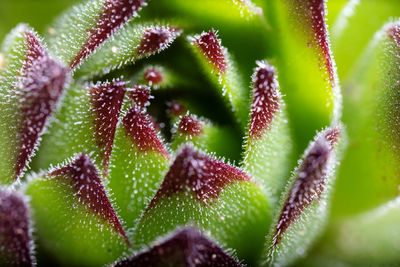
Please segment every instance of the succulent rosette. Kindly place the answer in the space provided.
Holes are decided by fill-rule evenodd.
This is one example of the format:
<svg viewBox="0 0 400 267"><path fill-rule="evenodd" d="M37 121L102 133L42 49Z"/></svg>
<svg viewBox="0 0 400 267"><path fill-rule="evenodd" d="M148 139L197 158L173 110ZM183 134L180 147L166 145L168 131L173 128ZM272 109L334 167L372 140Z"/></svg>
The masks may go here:
<svg viewBox="0 0 400 267"><path fill-rule="evenodd" d="M79 3L62 3L68 9L54 19L46 31L37 32L28 24L19 24L4 38L0 55L0 266L21 267L43 266L178 267L349 266L397 266L400 262L399 198L400 92L400 3L396 0L379 1L275 0L87 0ZM52 11L54 1L45 1L48 5L34 3L30 15L44 8ZM13 8L16 1L4 0L0 5L0 11Z"/></svg>

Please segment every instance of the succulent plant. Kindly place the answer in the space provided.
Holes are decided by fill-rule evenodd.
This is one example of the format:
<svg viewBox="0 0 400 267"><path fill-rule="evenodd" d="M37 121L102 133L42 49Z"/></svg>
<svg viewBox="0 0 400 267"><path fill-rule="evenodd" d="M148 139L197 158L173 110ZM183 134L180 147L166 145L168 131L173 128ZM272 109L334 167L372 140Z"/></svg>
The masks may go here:
<svg viewBox="0 0 400 267"><path fill-rule="evenodd" d="M313 266L396 266L400 264L399 196L400 88L400 19L400 3L396 0L379 1L273 0L89 0L72 6L54 21L41 36L27 24L19 24L4 39L0 55L0 266L115 266L162 267Z"/></svg>

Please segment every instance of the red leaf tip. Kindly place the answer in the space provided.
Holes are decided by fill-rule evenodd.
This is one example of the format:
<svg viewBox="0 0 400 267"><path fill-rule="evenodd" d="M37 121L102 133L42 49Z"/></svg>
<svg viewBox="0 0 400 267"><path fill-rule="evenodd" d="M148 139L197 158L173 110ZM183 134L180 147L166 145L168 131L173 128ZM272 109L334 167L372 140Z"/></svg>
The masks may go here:
<svg viewBox="0 0 400 267"><path fill-rule="evenodd" d="M35 260L32 253L33 248L29 217L29 209L25 201L23 196L18 193L2 189L0 191L0 265L14 267L30 267L35 265Z"/></svg>
<svg viewBox="0 0 400 267"><path fill-rule="evenodd" d="M140 151L156 151L163 155L167 158L169 158L169 153L163 143L159 138L153 122L150 116L141 109L137 107L132 107L127 113L124 117L122 121L125 131L132 141Z"/></svg>
<svg viewBox="0 0 400 267"><path fill-rule="evenodd" d="M180 102L174 100L166 103L167 107L167 112L170 117L178 117L186 113L187 111L187 107L183 104Z"/></svg>
<svg viewBox="0 0 400 267"><path fill-rule="evenodd" d="M150 249L134 256L124 259L112 266L115 267L164 267L168 266L203 267L211 266L216 267L242 267L242 265L232 257L226 253L219 246L209 239L196 229L187 227L176 232L170 237L155 245Z"/></svg>
<svg viewBox="0 0 400 267"><path fill-rule="evenodd" d="M156 26L158 27L153 27L145 30L140 44L136 52L140 55L144 55L153 54L162 50L168 47L172 42L175 39L181 34L181 30L173 27L163 26Z"/></svg>
<svg viewBox="0 0 400 267"><path fill-rule="evenodd" d="M186 115L181 118L181 119L178 125L178 132L185 135L196 136L200 135L203 131L203 124L199 119L192 115Z"/></svg>
<svg viewBox="0 0 400 267"><path fill-rule="evenodd" d="M103 159L103 173L106 177L107 173L108 167L116 129L125 93L125 82L119 81L114 81L112 82L106 82L97 84L90 87L89 90L93 112L94 113L95 135L97 144L101 151Z"/></svg>
<svg viewBox="0 0 400 267"><path fill-rule="evenodd" d="M129 89L128 90L128 94L129 98L133 101L134 105L135 105L140 108L144 108L150 105L149 99L150 100L151 98L150 91L151 93L150 87L143 85L135 85L133 88Z"/></svg>
<svg viewBox="0 0 400 267"><path fill-rule="evenodd" d="M31 157L39 141L41 135L52 113L56 108L63 91L65 85L69 78L69 73L67 68L58 62L49 57L39 39L31 32L26 32L25 37L27 49L27 55L23 66L22 77L18 85L19 95L19 105L21 117L19 128L19 146L17 154L16 167L16 178L21 176Z"/></svg>
<svg viewBox="0 0 400 267"><path fill-rule="evenodd" d="M75 68L100 45L107 39L117 30L122 26L144 6L146 5L146 0L104 0L104 6L102 12L99 16L95 26L88 30L88 37L86 41L83 45L81 49L75 57L70 63L70 68Z"/></svg>
<svg viewBox="0 0 400 267"><path fill-rule="evenodd" d="M129 244L129 242L125 232L117 216L117 215L110 202L95 166L89 157L84 154L80 154L73 159L70 163L65 166L55 170L48 174L51 177L55 177L69 182L76 194L79 202L86 206L93 212L114 228L124 239L127 244Z"/></svg>
<svg viewBox="0 0 400 267"><path fill-rule="evenodd" d="M151 202L150 207L154 205L158 200L164 196L169 196L182 191L192 192L198 200L205 203L212 199L216 199L225 186L234 182L241 181L249 181L250 177L245 173L239 169L200 152L196 150L190 145L185 145L178 154L165 177L161 187Z"/></svg>
<svg viewBox="0 0 400 267"><path fill-rule="evenodd" d="M300 216L304 209L311 205L313 201L319 200L326 188L327 183L327 179L332 170L330 168L332 167L331 158L333 154L333 147L337 142L340 135L340 128L329 128L318 136L316 140L312 144L307 151L299 167L296 171L296 178L288 195L283 208L281 211L278 223L276 227L273 242L274 247L280 242L284 233L295 220Z"/></svg>
<svg viewBox="0 0 400 267"><path fill-rule="evenodd" d="M391 24L390 24L388 28L387 27L387 32L389 35L394 41L399 48L400 46L400 22L395 23Z"/></svg>
<svg viewBox="0 0 400 267"><path fill-rule="evenodd" d="M275 115L279 111L281 96L278 87L278 82L276 78L275 70L273 67L262 61L258 61L252 78L253 86L253 98L251 108L251 113L250 134L252 137L259 138L270 125Z"/></svg>
<svg viewBox="0 0 400 267"><path fill-rule="evenodd" d="M144 80L151 86L156 86L162 83L164 79L164 73L162 68L160 67L149 67L145 69L143 76Z"/></svg>
<svg viewBox="0 0 400 267"><path fill-rule="evenodd" d="M191 40L192 44L196 44L200 49L204 55L215 68L220 75L226 72L228 64L227 61L227 53L225 48L221 45L221 41L218 37L217 31L211 30L195 36Z"/></svg>

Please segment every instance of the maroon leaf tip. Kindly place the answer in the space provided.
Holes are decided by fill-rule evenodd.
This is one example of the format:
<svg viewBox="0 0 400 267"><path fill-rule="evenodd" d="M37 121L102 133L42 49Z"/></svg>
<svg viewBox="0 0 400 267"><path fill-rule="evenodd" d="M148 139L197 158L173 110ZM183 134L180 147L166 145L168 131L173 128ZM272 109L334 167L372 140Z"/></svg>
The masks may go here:
<svg viewBox="0 0 400 267"><path fill-rule="evenodd" d="M88 37L85 43L81 49L75 57L70 64L70 68L74 68L78 65L89 55L101 44L108 38L117 30L122 26L133 16L146 4L146 0L105 0L104 8L97 21L95 26L89 30Z"/></svg>
<svg viewBox="0 0 400 267"><path fill-rule="evenodd" d="M0 266L19 267L27 267L34 266L35 262L33 255L33 249L29 217L30 217L29 210L25 201L20 194L6 190L0 190Z"/></svg>
<svg viewBox="0 0 400 267"><path fill-rule="evenodd" d="M397 23L390 25L390 26L387 30L387 32L389 35L395 42L398 47L400 47L400 22L397 22Z"/></svg>
<svg viewBox="0 0 400 267"><path fill-rule="evenodd" d="M174 117L178 117L186 113L187 111L187 107L181 103L173 100L166 103L167 107L167 112L169 116Z"/></svg>
<svg viewBox="0 0 400 267"><path fill-rule="evenodd" d="M146 82L150 85L152 86L156 86L163 82L164 78L164 76L162 68L158 67L147 67L149 68L145 69L143 77Z"/></svg>
<svg viewBox="0 0 400 267"><path fill-rule="evenodd" d="M310 12L311 23L314 34L315 41L319 46L322 52L324 58L325 64L329 77L331 84L334 86L336 82L335 79L335 72L329 44L327 27L325 19L325 15L326 11L325 2L327 0L309 0L302 2L305 4L308 11L306 12Z"/></svg>
<svg viewBox="0 0 400 267"><path fill-rule="evenodd" d="M16 162L16 178L21 176L31 157L38 143L40 137L52 113L55 109L63 91L65 83L68 79L68 69L49 57L39 39L32 32L26 32L25 38L27 49L27 55L23 66L22 77L18 85L19 102L19 106L21 114L21 119L19 127L19 145Z"/></svg>
<svg viewBox="0 0 400 267"><path fill-rule="evenodd" d="M306 207L312 204L312 202L320 199L326 188L327 178L330 171L330 159L333 152L332 150L333 146L338 140L340 133L338 128L332 128L334 129L329 129L319 136L309 149L296 172L297 176L281 212L278 223L276 227L273 242L274 247L280 242L284 233L293 222L299 217Z"/></svg>
<svg viewBox="0 0 400 267"><path fill-rule="evenodd" d="M325 133L325 138L329 143L332 150L338 142L341 135L341 131L339 126L328 129Z"/></svg>
<svg viewBox="0 0 400 267"><path fill-rule="evenodd" d="M331 51L328 38L328 32L325 18L326 12L326 0L287 0L287 4L291 7L292 11L298 18L294 27L298 28L298 25L308 27L310 27L311 33L306 28L305 33L308 39L307 46L316 48L319 51L321 62L328 75L329 82L331 83L332 87L336 85L334 63L331 55Z"/></svg>
<svg viewBox="0 0 400 267"><path fill-rule="evenodd" d="M181 119L178 125L178 132L185 135L196 136L200 135L203 131L203 123L198 119L194 116L190 115L186 115L181 118Z"/></svg>
<svg viewBox="0 0 400 267"><path fill-rule="evenodd" d="M140 85L135 85L133 88L128 91L128 95L129 97L134 103L137 107L144 108L150 105L150 103L149 101L151 97L150 93L150 89L148 86Z"/></svg>
<svg viewBox="0 0 400 267"><path fill-rule="evenodd" d="M168 46L174 39L180 35L181 31L176 28L164 26L150 28L145 31L139 46L136 52L140 55L153 54L168 47Z"/></svg>
<svg viewBox="0 0 400 267"><path fill-rule="evenodd" d="M125 83L121 81L116 81L114 82L107 82L91 86L89 90L93 112L94 114L95 136L97 144L101 151L103 158L103 174L107 175L108 166L113 144L116 128L120 113L125 92Z"/></svg>
<svg viewBox="0 0 400 267"><path fill-rule="evenodd" d="M164 196L169 196L182 191L192 192L198 200L205 203L212 199L216 199L226 185L239 181L247 181L251 178L245 173L237 168L224 163L198 151L186 144L180 152L166 175L160 188L150 205L153 206L158 200Z"/></svg>
<svg viewBox="0 0 400 267"><path fill-rule="evenodd" d="M111 226L123 237L127 244L129 244L129 242L125 232L110 202L102 183L96 168L88 156L84 154L80 154L69 164L53 171L49 175L52 177L56 177L60 179L65 179L69 182L76 194L80 203L86 206Z"/></svg>
<svg viewBox="0 0 400 267"><path fill-rule="evenodd" d="M225 48L221 44L221 42L215 30L211 30L207 32L203 32L201 35L194 36L192 43L196 44L200 48L203 53L218 72L220 74L226 73L227 67L227 63L226 52Z"/></svg>
<svg viewBox="0 0 400 267"><path fill-rule="evenodd" d="M156 151L168 158L169 158L169 153L165 147L163 143L158 136L151 117L147 114L141 109L136 107L132 107L127 113L123 119L122 122L126 133L137 147L141 151Z"/></svg>
<svg viewBox="0 0 400 267"><path fill-rule="evenodd" d="M217 244L210 240L197 230L193 228L186 228L179 231L159 244L157 244L147 251L145 251L135 256L122 260L114 265L112 267L211 267L243 267L240 263L221 249Z"/></svg>
<svg viewBox="0 0 400 267"><path fill-rule="evenodd" d="M251 114L250 135L257 138L261 137L262 133L269 127L275 115L280 109L280 101L281 97L280 93L278 89L278 84L275 73L275 69L271 66L265 63L266 62L259 61L255 70L252 78L253 82L253 100L251 108Z"/></svg>

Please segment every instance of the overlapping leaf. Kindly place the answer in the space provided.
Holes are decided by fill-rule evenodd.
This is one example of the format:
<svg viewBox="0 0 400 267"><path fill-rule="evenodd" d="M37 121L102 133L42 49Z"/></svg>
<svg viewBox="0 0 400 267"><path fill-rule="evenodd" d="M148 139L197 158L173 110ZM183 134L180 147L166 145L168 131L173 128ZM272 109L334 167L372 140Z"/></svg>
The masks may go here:
<svg viewBox="0 0 400 267"><path fill-rule="evenodd" d="M212 237L225 247L234 249L240 259L245 259L249 262L255 262L260 252L260 247L263 242L270 219L268 202L261 189L251 181L249 176L242 171L236 168L196 150L191 145L185 145L180 151L165 177L163 183L138 223L134 236L134 240L138 246L148 245L159 237L181 225L195 225L205 231L210 232Z"/></svg>
<svg viewBox="0 0 400 267"><path fill-rule="evenodd" d="M87 155L79 154L65 165L34 177L30 180L25 189L26 193L31 199L31 204L39 243L44 250L50 253L62 263L69 266L99 266L113 261L129 248L130 244L124 229L110 201L99 174L95 166ZM84 257L82 251L86 252Z"/></svg>
<svg viewBox="0 0 400 267"><path fill-rule="evenodd" d="M138 60L155 54L165 49L180 35L181 31L177 27L159 24L144 24L140 25L134 24L129 24L101 47L79 68L77 75L80 76L93 76L97 74L104 74L128 64L133 64Z"/></svg>
<svg viewBox="0 0 400 267"><path fill-rule="evenodd" d="M54 24L51 29L49 38L50 50L66 64L72 68L79 66L82 62L131 18L137 15L137 12L146 4L146 0L97 0L93 1L86 1L79 5L75 6L63 14Z"/></svg>
<svg viewBox="0 0 400 267"><path fill-rule="evenodd" d="M0 166L2 170L0 177L0 183L12 183L22 176L28 165L32 156L36 150L42 134L63 93L64 86L68 79L67 69L61 64L49 56L39 37L27 25L18 25L7 38L3 46L5 54L5 68L0 79L0 114L1 118L0 127Z"/></svg>

